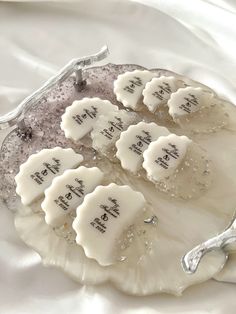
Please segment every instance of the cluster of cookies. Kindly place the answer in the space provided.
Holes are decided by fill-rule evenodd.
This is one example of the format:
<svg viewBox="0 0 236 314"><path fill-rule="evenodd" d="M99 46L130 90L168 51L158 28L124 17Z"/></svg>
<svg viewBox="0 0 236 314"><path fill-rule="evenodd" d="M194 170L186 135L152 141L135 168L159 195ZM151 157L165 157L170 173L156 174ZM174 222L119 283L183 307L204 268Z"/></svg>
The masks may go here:
<svg viewBox="0 0 236 314"><path fill-rule="evenodd" d="M170 122L178 125L184 130L191 130L195 132L211 132L228 125L228 116L218 98L212 91L203 89L197 86L187 86L185 82L170 76L156 77L154 72L136 70L119 75L114 84L114 92L118 100L123 106L118 107L109 101L98 98L87 98L77 101L67 108L62 118L61 127L67 137L78 143L89 137L91 148L95 150L102 156L115 163L130 175L148 181L156 187L157 191L165 192L167 196L184 199L191 199L200 195L210 187L212 179L212 164L207 155L206 151L187 136L171 133L168 128L163 126ZM57 148L45 149L33 155L20 167L20 171L16 177L17 191L21 198L22 203L27 206L43 197L41 206L45 214L46 223L54 228L65 224L66 217L76 211L76 216L73 222L73 228L76 233L76 242L84 248L86 256L97 260L100 265L106 266L114 263L114 244L121 235L124 229L134 223L137 215L145 210L146 202L142 193L134 190L128 185L121 186L111 182L107 186L104 180L104 173L97 167L88 167L83 165L83 156L70 149ZM214 118L206 119L209 115Z"/></svg>

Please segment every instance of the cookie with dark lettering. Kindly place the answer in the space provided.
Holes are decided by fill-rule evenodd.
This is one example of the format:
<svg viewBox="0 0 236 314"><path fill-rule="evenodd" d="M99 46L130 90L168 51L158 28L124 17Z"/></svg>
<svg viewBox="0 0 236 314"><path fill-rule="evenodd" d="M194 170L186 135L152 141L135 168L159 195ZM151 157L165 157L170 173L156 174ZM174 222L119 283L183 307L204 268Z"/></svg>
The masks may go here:
<svg viewBox="0 0 236 314"><path fill-rule="evenodd" d="M100 115L95 124L91 133L92 143L92 147L97 151L106 156L110 159L114 161L115 157L116 150L115 145L116 141L119 139L121 132L125 131L129 126L136 123L140 120L140 116L133 112L129 112L125 110L116 110L109 112L105 115Z"/></svg>
<svg viewBox="0 0 236 314"><path fill-rule="evenodd" d="M55 178L49 188L45 189L45 196L44 200L41 205L42 209L45 213L45 220L50 226L57 227L63 225L66 221L67 217L72 214L79 205L83 202L85 195L91 192L101 183L104 176L103 172L99 168L95 167L89 168L82 166L78 167L80 168L74 169L66 170L62 175Z"/></svg>
<svg viewBox="0 0 236 314"><path fill-rule="evenodd" d="M146 83L150 81L154 77L156 76L154 72L151 72L147 70L133 70L135 71L128 72L118 75L117 79L114 82L114 92L118 101L122 103L124 107L129 108L135 111L137 111L141 109L143 105L142 100L142 92L145 87Z"/></svg>
<svg viewBox="0 0 236 314"><path fill-rule="evenodd" d="M165 121L170 123L172 121L172 117L169 115L167 103L170 98L172 93L176 92L180 88L186 86L184 82L178 78L173 76L162 76L160 77L154 77L151 81L147 83L142 93L143 95L143 103L147 108L151 112L158 117L159 121Z"/></svg>
<svg viewBox="0 0 236 314"><path fill-rule="evenodd" d="M51 185L52 181L55 177L60 175L67 169L74 168L78 166L83 160L83 156L77 153L71 148L64 149L60 147L56 147L52 149L44 149L37 153L30 156L27 161L20 166L20 172L15 176L16 186L16 190L17 194L21 197L21 200L24 205L28 205L40 198L43 194L45 189Z"/></svg>
<svg viewBox="0 0 236 314"><path fill-rule="evenodd" d="M136 216L144 209L146 201L142 193L135 191L126 185L122 186L113 183L107 186L99 186L91 193L86 195L82 204L77 209L77 215L73 223L73 227L76 233L76 242L82 246L87 257L95 259L101 266L107 266L117 262L116 246L118 241L122 234L130 225L134 223Z"/></svg>
<svg viewBox="0 0 236 314"><path fill-rule="evenodd" d="M122 132L119 139L116 143L117 152L116 153L116 157L120 160L122 168L134 174L138 174L142 168L143 156L144 151L146 150L152 141L154 141L161 136L170 134L167 128L158 126L157 124L153 123L140 122L135 125L131 125L126 131Z"/></svg>
<svg viewBox="0 0 236 314"><path fill-rule="evenodd" d="M103 100L99 98L95 97L96 98L84 98L78 101L74 101L71 106L67 107L64 114L62 115L61 128L65 132L65 137L73 139L75 142L81 139L92 130L95 123L99 116L113 110L118 109L118 107L114 105L108 100Z"/></svg>
<svg viewBox="0 0 236 314"><path fill-rule="evenodd" d="M214 132L222 128L226 127L229 123L229 116L223 103L216 95L199 87L188 87L184 88L179 88L176 92L172 93L168 101L169 113L175 122L180 125L183 130L190 131L194 133L205 133Z"/></svg>
<svg viewBox="0 0 236 314"><path fill-rule="evenodd" d="M210 187L212 180L212 163L209 159L205 151L186 136L178 136L174 134L171 134L167 136L162 136L158 139L150 144L148 148L143 155L144 158L143 167L146 170L148 179L154 183L158 189L174 197L186 199L190 199L198 196Z"/></svg>

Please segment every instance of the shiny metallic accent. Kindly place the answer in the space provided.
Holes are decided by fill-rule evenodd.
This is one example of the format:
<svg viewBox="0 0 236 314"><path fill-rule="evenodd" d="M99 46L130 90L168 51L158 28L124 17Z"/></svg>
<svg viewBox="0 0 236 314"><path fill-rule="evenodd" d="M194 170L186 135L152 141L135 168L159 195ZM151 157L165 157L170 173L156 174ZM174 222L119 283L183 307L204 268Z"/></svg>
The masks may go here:
<svg viewBox="0 0 236 314"><path fill-rule="evenodd" d="M156 215L154 215L144 220L144 223L149 224L156 224L158 221L158 219Z"/></svg>
<svg viewBox="0 0 236 314"><path fill-rule="evenodd" d="M182 257L181 263L183 268L185 272L191 274L195 273L198 267L200 262L204 255L213 250L224 249L225 246L234 243L236 243L236 218L234 217L233 221L227 229L218 235L202 243L194 248ZM226 258L228 254L226 250L225 249Z"/></svg>
<svg viewBox="0 0 236 314"><path fill-rule="evenodd" d="M84 89L86 85L86 81L87 80L83 79L83 76L82 67L81 67L75 71L75 83L74 85L77 91L80 91Z"/></svg>
<svg viewBox="0 0 236 314"><path fill-rule="evenodd" d="M77 71L77 79L78 83L81 83L79 77L80 75L82 80L82 74L81 72L84 67L91 65L96 62L98 62L106 58L109 53L108 47L105 46L97 53L89 56L73 59L65 66L54 76L49 79L43 86L27 97L18 105L16 109L0 117L0 129L4 129L17 124L24 119L24 113L34 104L40 100L49 90L58 84L62 82L72 74Z"/></svg>

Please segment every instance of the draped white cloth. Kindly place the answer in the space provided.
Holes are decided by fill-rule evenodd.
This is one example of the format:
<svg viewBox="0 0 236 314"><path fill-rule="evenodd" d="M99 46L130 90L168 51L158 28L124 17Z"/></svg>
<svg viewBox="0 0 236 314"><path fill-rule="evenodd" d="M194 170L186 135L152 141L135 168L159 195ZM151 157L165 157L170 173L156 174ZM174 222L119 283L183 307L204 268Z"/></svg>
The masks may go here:
<svg viewBox="0 0 236 314"><path fill-rule="evenodd" d="M63 1L41 2L0 2L0 114L6 112L13 108L26 96L38 87L58 69L73 57L81 56L95 52L105 43L109 46L111 54L106 62L121 63L135 63L150 67L166 68L187 75L212 87L236 104L236 0L137 0L130 1L106 0L85 0L74 2ZM236 289L235 285L211 281L189 289L180 298L164 295L158 295L142 298L126 296L108 284L96 287L84 287L74 282L59 270L52 268L46 268L41 265L39 256L25 245L18 237L14 229L13 216L2 203L0 213L0 313L14 314L51 313L94 313L98 314L165 313L221 313L234 314L236 303L235 293ZM5 132L0 132L2 139Z"/></svg>

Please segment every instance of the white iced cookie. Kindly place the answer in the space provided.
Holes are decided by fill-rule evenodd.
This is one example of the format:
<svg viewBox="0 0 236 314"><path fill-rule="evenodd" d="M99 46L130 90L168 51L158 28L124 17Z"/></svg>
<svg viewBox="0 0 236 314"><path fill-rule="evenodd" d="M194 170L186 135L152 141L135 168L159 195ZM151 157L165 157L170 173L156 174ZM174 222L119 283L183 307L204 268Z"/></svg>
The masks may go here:
<svg viewBox="0 0 236 314"><path fill-rule="evenodd" d="M73 228L77 234L76 238L76 242L83 247L87 257L95 259L101 266L107 266L116 262L116 254L115 250L116 246L116 242L121 236L125 229L129 227L134 221L137 214L144 210L145 200L142 193L134 191L128 186L119 186L113 183L107 186L99 186L91 193L85 196L84 201L77 209L77 216L73 223Z"/></svg>
<svg viewBox="0 0 236 314"><path fill-rule="evenodd" d="M180 125L183 128L187 130L191 130L196 133L205 132L212 132L218 129L223 127L228 124L229 116L224 110L223 104L220 104L218 100L213 93L206 91L201 88L197 87L187 87L178 89L175 93L172 93L170 98L168 101L169 113L172 117L174 121Z"/></svg>
<svg viewBox="0 0 236 314"><path fill-rule="evenodd" d="M148 149L143 153L144 159L143 166L147 172L147 176L151 181L158 182L164 178L168 177L173 174L173 173L179 165L185 156L187 149L188 145L192 142L190 139L185 136L178 136L174 134L170 134L169 136L162 136L156 141L151 143Z"/></svg>
<svg viewBox="0 0 236 314"><path fill-rule="evenodd" d="M135 174L139 171L142 166L143 158L143 153L148 147L151 142L154 141L161 136L164 136L169 134L168 128L158 126L156 123L152 123L141 122L135 125L131 125L126 131L122 132L120 138L116 143L117 152L116 153L117 158L120 160L122 168L127 170Z"/></svg>
<svg viewBox="0 0 236 314"><path fill-rule="evenodd" d="M21 197L21 200L24 205L28 205L39 198L43 195L44 191L51 183L53 179L57 176L62 174L66 169L73 168L77 167L83 160L83 156L74 152L74 150L70 148L66 149L60 147L56 147L52 149L44 149L39 152L30 156L26 162L20 166L19 173L15 176L16 186L16 190L17 194Z"/></svg>
<svg viewBox="0 0 236 314"><path fill-rule="evenodd" d="M168 193L172 196L187 199L199 196L199 194L209 188L212 178L211 163L207 156L205 151L196 144L191 141L187 136L178 136L174 134L169 134L171 135L161 137L150 144L147 150L143 154L144 158L143 167L146 170L148 179L154 183L160 190Z"/></svg>
<svg viewBox="0 0 236 314"><path fill-rule="evenodd" d="M117 78L117 79L114 83L114 92L118 101L119 101L126 107L135 110L139 109L139 108L142 103L141 98L142 100L142 93L145 86L147 82L151 80L155 75L155 73L145 70L135 70L131 72L125 72L124 74L120 74Z"/></svg>
<svg viewBox="0 0 236 314"><path fill-rule="evenodd" d="M185 87L187 88L182 88L177 91L176 93L172 94L168 102L169 112L169 113L173 118L177 118L184 115L188 115L193 113L208 105L206 104L212 101L213 94L207 93L209 92L204 92L201 88L191 87Z"/></svg>
<svg viewBox="0 0 236 314"><path fill-rule="evenodd" d="M61 128L64 132L66 137L72 139L76 141L82 138L92 130L95 123L97 119L101 114L104 114L119 108L107 100L103 100L99 98L84 98L78 101L74 101L71 106L67 107L64 114L62 115Z"/></svg>
<svg viewBox="0 0 236 314"><path fill-rule="evenodd" d="M183 86L183 82L172 76L162 76L157 78L153 78L151 81L147 83L144 90L143 91L143 103L147 106L148 110L154 113L157 110L163 105L166 105L172 93L176 91L180 86Z"/></svg>
<svg viewBox="0 0 236 314"><path fill-rule="evenodd" d="M83 201L85 195L93 191L96 186L100 185L102 180L104 176L103 172L97 167L89 168L82 166L76 169L66 170L62 175L55 178L52 182L51 186L45 190L45 198L41 205L43 210L45 213L45 219L46 223L54 227L62 225L65 221L65 216L67 215L77 208Z"/></svg>
<svg viewBox="0 0 236 314"><path fill-rule="evenodd" d="M92 145L94 149L109 157L113 157L110 155L114 155L114 146L121 133L122 132L127 129L128 126L138 121L138 117L136 113L130 112L123 110L116 110L109 113L105 115L101 115L98 119L91 133Z"/></svg>

